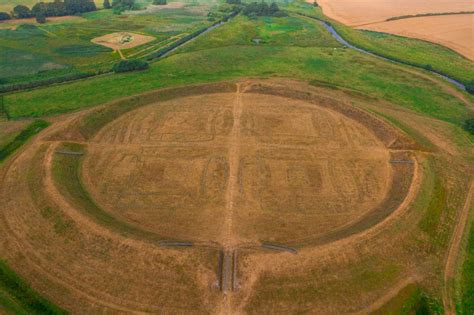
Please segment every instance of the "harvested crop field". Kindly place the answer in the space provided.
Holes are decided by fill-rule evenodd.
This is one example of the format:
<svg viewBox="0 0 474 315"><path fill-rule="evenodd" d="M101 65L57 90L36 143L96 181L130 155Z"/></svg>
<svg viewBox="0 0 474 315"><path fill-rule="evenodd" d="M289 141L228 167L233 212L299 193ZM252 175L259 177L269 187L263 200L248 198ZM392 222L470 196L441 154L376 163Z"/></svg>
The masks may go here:
<svg viewBox="0 0 474 315"><path fill-rule="evenodd" d="M461 15L448 15L410 18L365 25L358 28L393 34L420 39L440 44L450 48L470 59L474 61L474 14L465 14Z"/></svg>
<svg viewBox="0 0 474 315"><path fill-rule="evenodd" d="M442 238L449 231L457 212L444 211L441 222L425 221L426 214L439 213L438 204L432 197L433 187L449 187L451 194L438 203L455 209L465 201L463 188L469 180L456 173L457 166L443 171L454 174L448 184L437 179L437 163L442 163L443 147L433 156L411 136L374 114L375 109L417 126L428 125L418 115L394 110L385 103L353 92L312 86L295 81L275 80L245 80L158 90L61 117L31 142L2 169L0 196L5 202L0 204L0 253L37 290L65 309L75 313L130 313L134 312L203 314L266 313L343 313L363 311L381 300L389 300L390 292L404 284L439 287L436 270L440 268L427 244L428 232ZM435 140L445 137L444 123L437 127ZM427 233L420 231L426 223L430 227Z"/></svg>
<svg viewBox="0 0 474 315"><path fill-rule="evenodd" d="M350 26L355 26L384 21L389 18L407 15L411 15L431 13L444 13L451 12L474 11L474 3L470 0L432 0L428 1L424 0L401 0L397 1L387 0L317 0L318 4L322 7L324 14L331 18Z"/></svg>
<svg viewBox="0 0 474 315"><path fill-rule="evenodd" d="M133 33L127 32L117 32L95 38L90 41L93 43L114 49L115 50L123 49L127 49L142 45L152 41L156 38L150 36Z"/></svg>

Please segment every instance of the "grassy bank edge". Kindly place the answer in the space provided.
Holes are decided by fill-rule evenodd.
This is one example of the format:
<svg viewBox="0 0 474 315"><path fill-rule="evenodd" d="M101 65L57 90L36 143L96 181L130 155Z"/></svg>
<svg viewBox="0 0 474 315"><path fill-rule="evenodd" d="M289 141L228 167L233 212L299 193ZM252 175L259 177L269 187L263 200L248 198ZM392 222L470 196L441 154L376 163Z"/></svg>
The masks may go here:
<svg viewBox="0 0 474 315"><path fill-rule="evenodd" d="M0 260L0 311L5 310L6 313L17 314L68 314L67 312L41 296L35 291L9 267L5 261Z"/></svg>
<svg viewBox="0 0 474 315"><path fill-rule="evenodd" d="M0 147L0 165L4 161L23 145L32 137L50 125L50 123L44 120L35 120L24 129L10 142L6 144L2 147Z"/></svg>

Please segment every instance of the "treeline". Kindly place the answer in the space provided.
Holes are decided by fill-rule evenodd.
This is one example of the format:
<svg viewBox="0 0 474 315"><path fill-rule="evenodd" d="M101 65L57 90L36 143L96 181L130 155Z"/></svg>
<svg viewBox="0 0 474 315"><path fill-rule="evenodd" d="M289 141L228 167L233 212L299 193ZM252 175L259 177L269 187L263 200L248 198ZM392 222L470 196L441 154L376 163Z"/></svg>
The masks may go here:
<svg viewBox="0 0 474 315"><path fill-rule="evenodd" d="M95 3L91 0L54 0L54 2L40 2L35 4L31 9L24 5L19 5L15 6L10 14L6 12L0 12L0 20L7 20L13 18L21 19L35 17L48 17L74 15L97 10Z"/></svg>
<svg viewBox="0 0 474 315"><path fill-rule="evenodd" d="M286 12L282 11L274 1L269 5L263 1L259 3L255 2L247 4L242 4L241 0L227 0L226 2L233 5L238 6L243 6L242 10L242 14L250 18L254 18L262 16L284 17L288 16Z"/></svg>

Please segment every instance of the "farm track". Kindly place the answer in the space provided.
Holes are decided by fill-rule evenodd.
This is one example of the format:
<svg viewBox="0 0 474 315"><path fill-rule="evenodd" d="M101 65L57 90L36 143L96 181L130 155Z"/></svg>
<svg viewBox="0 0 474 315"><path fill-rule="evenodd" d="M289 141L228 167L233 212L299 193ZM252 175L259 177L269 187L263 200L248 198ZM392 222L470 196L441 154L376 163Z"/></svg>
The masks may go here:
<svg viewBox="0 0 474 315"><path fill-rule="evenodd" d="M457 269L457 263L464 234L469 218L474 195L474 181L471 180L469 190L463 207L458 216L457 221L449 247L447 251L446 262L444 272L444 279L443 302L446 314L451 315L456 314L454 285L453 281L455 277Z"/></svg>
<svg viewBox="0 0 474 315"><path fill-rule="evenodd" d="M235 101L233 112L234 120L230 138L229 139L229 176L226 197L226 206L225 229L225 234L223 238L223 242L224 246L231 247L236 244L232 236L233 222L233 216L235 200L238 193L238 176L240 157L240 150L241 124L241 119L243 107L241 92L241 85L238 83L235 95Z"/></svg>

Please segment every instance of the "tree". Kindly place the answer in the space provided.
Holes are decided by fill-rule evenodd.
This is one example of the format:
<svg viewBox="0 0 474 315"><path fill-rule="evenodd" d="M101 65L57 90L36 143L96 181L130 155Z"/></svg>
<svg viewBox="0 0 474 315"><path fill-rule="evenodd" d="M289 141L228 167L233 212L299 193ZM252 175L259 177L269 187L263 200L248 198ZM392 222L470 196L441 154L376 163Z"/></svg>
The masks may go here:
<svg viewBox="0 0 474 315"><path fill-rule="evenodd" d="M471 119L466 120L463 125L463 128L470 133L474 135L474 118L469 118Z"/></svg>
<svg viewBox="0 0 474 315"><path fill-rule="evenodd" d="M148 69L149 65L147 62L140 60L121 60L121 61L114 65L113 67L113 71L117 73L124 72L135 71Z"/></svg>
<svg viewBox="0 0 474 315"><path fill-rule="evenodd" d="M112 3L112 7L115 8L120 8L124 10L130 10L134 7L135 3L135 0L113 0Z"/></svg>
<svg viewBox="0 0 474 315"><path fill-rule="evenodd" d="M94 11L97 9L95 4L93 1L89 0L65 0L64 3L66 8L67 14L73 15L74 14L88 12Z"/></svg>
<svg viewBox="0 0 474 315"><path fill-rule="evenodd" d="M267 3L263 2L258 3L254 2L245 6L242 13L250 18L254 18L258 16L269 16L282 17L287 16L287 14L279 9L278 5L274 2L269 6Z"/></svg>
<svg viewBox="0 0 474 315"><path fill-rule="evenodd" d="M45 3L41 2L37 3L32 7L31 13L32 11L32 16L44 15L45 16L47 11L47 7Z"/></svg>
<svg viewBox="0 0 474 315"><path fill-rule="evenodd" d="M8 13L4 12L0 12L0 20L7 20L11 19L11 17Z"/></svg>
<svg viewBox="0 0 474 315"><path fill-rule="evenodd" d="M41 24L46 23L46 18L44 14L45 13L41 13L41 12L37 14L36 17L36 22Z"/></svg>
<svg viewBox="0 0 474 315"><path fill-rule="evenodd" d="M153 5L165 5L167 4L167 0L153 0Z"/></svg>
<svg viewBox="0 0 474 315"><path fill-rule="evenodd" d="M104 0L103 5L104 8L106 9L110 9L112 7L109 0Z"/></svg>
<svg viewBox="0 0 474 315"><path fill-rule="evenodd" d="M474 94L474 80L471 80L465 84L466 91L471 94Z"/></svg>
<svg viewBox="0 0 474 315"><path fill-rule="evenodd" d="M14 7L13 12L13 16L20 19L24 18L28 18L32 17L32 13L30 9L27 6L23 5L18 5Z"/></svg>
<svg viewBox="0 0 474 315"><path fill-rule="evenodd" d="M272 15L279 11L280 10L278 6L275 2L272 2L269 8L269 14Z"/></svg>
<svg viewBox="0 0 474 315"><path fill-rule="evenodd" d="M54 2L45 4L45 16L63 16L68 14L65 4L65 3L60 0L55 0Z"/></svg>

